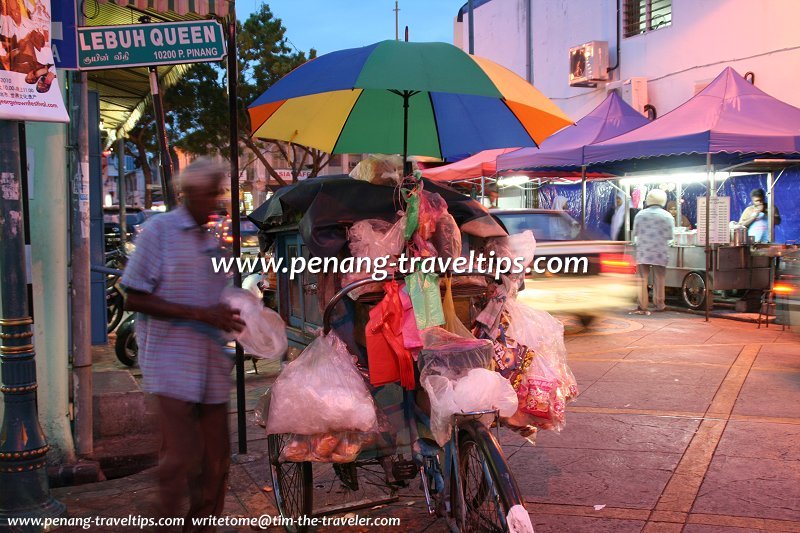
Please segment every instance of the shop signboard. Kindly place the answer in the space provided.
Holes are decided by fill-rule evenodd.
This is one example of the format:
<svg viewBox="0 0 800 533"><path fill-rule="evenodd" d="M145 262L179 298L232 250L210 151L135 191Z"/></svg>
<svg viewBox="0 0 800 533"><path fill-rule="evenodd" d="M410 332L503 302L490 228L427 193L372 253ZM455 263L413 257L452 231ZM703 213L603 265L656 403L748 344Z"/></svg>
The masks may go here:
<svg viewBox="0 0 800 533"><path fill-rule="evenodd" d="M104 26L84 27L78 28L79 70L93 70L221 61L226 55L225 40L222 25L211 20Z"/></svg>
<svg viewBox="0 0 800 533"><path fill-rule="evenodd" d="M68 114L58 85L51 40L51 0L32 0L27 2L6 2L0 21L0 120L40 121L49 122L69 122Z"/></svg>

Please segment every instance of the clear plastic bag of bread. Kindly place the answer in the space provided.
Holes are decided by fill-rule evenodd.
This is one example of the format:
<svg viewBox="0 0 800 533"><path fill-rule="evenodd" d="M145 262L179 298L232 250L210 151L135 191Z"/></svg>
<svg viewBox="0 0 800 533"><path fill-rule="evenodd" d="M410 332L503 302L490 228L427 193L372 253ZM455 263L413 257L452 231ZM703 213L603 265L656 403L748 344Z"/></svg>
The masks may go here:
<svg viewBox="0 0 800 533"><path fill-rule="evenodd" d="M370 154L357 164L355 168L350 172L350 177L377 185L398 186L402 183L403 175L403 161L401 156L397 155Z"/></svg>
<svg viewBox="0 0 800 533"><path fill-rule="evenodd" d="M272 387L266 430L268 434L288 434L317 435L350 431L367 432L373 429L377 423L376 406L367 384L355 365L354 360L343 341L334 332L317 338L293 361L286 365Z"/></svg>

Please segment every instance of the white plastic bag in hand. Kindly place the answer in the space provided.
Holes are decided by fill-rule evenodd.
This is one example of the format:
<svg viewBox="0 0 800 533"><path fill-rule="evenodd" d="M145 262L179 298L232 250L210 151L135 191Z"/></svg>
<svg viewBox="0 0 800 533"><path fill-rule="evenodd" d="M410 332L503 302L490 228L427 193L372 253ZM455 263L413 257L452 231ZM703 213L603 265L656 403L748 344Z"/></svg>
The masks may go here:
<svg viewBox="0 0 800 533"><path fill-rule="evenodd" d="M336 335L332 334L316 338L297 358L285 367L271 389L272 395L267 423L267 434L280 434L287 433L310 435L341 431L355 431L366 432L371 430L377 425L376 406L365 381L358 371L346 346Z"/></svg>
<svg viewBox="0 0 800 533"><path fill-rule="evenodd" d="M268 359L278 359L285 353L288 347L285 324L279 314L264 306L261 300L251 292L243 289L228 287L223 292L222 301L231 307L239 310L240 316L245 323L245 327L239 334L234 337L242 346L247 354L257 358Z"/></svg>

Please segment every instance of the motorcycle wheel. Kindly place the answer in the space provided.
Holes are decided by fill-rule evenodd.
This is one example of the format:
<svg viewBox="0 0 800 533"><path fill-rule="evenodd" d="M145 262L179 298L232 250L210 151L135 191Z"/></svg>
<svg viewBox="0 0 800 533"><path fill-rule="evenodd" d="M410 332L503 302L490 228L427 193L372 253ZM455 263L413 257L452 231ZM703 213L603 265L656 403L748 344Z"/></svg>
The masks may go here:
<svg viewBox="0 0 800 533"><path fill-rule="evenodd" d="M120 325L118 330L115 345L115 353L119 361L129 367L135 367L138 363L138 348L135 337L135 322L131 316Z"/></svg>

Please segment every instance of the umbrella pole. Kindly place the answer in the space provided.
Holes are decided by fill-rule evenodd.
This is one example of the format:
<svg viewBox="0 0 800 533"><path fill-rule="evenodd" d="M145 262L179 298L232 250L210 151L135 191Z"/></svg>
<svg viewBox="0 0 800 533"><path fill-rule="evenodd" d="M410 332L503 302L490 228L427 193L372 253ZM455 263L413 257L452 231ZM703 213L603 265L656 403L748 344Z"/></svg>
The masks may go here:
<svg viewBox="0 0 800 533"><path fill-rule="evenodd" d="M581 230L585 230L586 226L587 196L586 166L582 166L581 187Z"/></svg>
<svg viewBox="0 0 800 533"><path fill-rule="evenodd" d="M411 94L409 91L403 91L402 95L403 99L404 116L403 137L403 162L404 176L409 176L411 173L411 164L408 160L408 117L409 101Z"/></svg>

